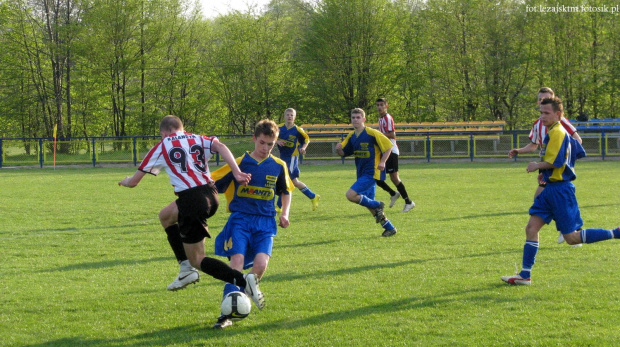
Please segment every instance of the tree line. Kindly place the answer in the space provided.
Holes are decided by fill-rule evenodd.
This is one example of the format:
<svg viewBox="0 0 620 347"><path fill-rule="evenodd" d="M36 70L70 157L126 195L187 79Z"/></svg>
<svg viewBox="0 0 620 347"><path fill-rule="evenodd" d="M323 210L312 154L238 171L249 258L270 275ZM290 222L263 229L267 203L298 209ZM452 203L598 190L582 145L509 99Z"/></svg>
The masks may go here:
<svg viewBox="0 0 620 347"><path fill-rule="evenodd" d="M160 118L170 113L181 117L190 131L214 134L248 134L256 122L264 117L280 121L285 108L297 108L299 123L347 123L350 108L361 107L369 111L369 121L376 121L373 102L379 97L387 98L396 121L442 121L505 120L509 129L526 129L537 116L534 108L537 89L548 85L564 100L567 117L617 118L620 111L617 99L620 88L620 27L618 14L590 11L563 13L533 11L547 2L524 0L274 0L265 8L250 8L209 19L203 17L194 0L0 0L0 137L51 137L56 125L59 137L157 135ZM595 0L584 2L591 6L603 6L602 2Z"/></svg>

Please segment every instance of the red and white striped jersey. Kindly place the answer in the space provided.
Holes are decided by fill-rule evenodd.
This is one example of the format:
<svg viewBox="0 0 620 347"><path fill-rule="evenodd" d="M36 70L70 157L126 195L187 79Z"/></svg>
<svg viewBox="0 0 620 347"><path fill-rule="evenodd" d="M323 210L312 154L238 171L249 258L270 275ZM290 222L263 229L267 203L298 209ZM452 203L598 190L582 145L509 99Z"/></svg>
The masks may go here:
<svg viewBox="0 0 620 347"><path fill-rule="evenodd" d="M150 150L139 167L138 170L155 175L159 174L160 170L164 167L169 176L175 192L179 192L191 188L207 184L213 181L207 163L214 152L211 151L211 145L219 140L215 137L210 137L188 133L183 131L179 131L166 137Z"/></svg>
<svg viewBox="0 0 620 347"><path fill-rule="evenodd" d="M382 134L385 134L394 131L395 133L395 126L393 118L390 114L387 114L379 118L379 129ZM396 139L390 139L390 140L393 144L392 149L392 153L399 155L399 150L396 141Z"/></svg>
<svg viewBox="0 0 620 347"><path fill-rule="evenodd" d="M543 124L539 117L534 123L530 132L529 137L532 142L538 144L542 148L544 138L548 131L547 127ZM570 136L572 136L577 130L565 117L561 117L560 122Z"/></svg>

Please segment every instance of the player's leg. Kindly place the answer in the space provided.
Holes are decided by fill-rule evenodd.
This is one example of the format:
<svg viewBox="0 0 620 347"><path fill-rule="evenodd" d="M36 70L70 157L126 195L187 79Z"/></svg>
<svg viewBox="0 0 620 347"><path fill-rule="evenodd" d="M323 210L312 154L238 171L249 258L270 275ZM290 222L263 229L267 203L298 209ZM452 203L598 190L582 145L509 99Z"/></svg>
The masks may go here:
<svg viewBox="0 0 620 347"><path fill-rule="evenodd" d="M384 229L383 236L391 236L396 233L396 229L393 225L387 218L384 212L385 204L380 201L374 200L376 188L375 181L373 177L361 176L352 186L347 193L347 199L368 208L375 218L376 223L380 223Z"/></svg>
<svg viewBox="0 0 620 347"><path fill-rule="evenodd" d="M531 271L535 261L539 246L539 230L547 223L542 218L536 215L531 215L525 230L526 234L526 241L524 246L521 271L517 274L513 276L502 276L501 278L504 282L515 285L531 285Z"/></svg>
<svg viewBox="0 0 620 347"><path fill-rule="evenodd" d="M406 212L410 211L414 206L415 208L415 203L409 198L408 193L403 183L400 179L398 172L399 172L399 155L392 153L388 159L386 163L386 172L390 175L390 179L397 189L399 194L405 201L405 205L402 212Z"/></svg>
<svg viewBox="0 0 620 347"><path fill-rule="evenodd" d="M225 315L221 313L216 322L212 327L214 329L223 329L233 325L232 315ZM244 258L244 254L235 254L230 257L230 267L236 270L241 272L243 270ZM241 287L234 285L230 283L226 283L223 290L222 300L230 293L237 291L244 291Z"/></svg>
<svg viewBox="0 0 620 347"><path fill-rule="evenodd" d="M161 210L159 214L159 220L167 235L167 238L170 245L180 266L179 274L172 283L168 285L167 290L173 291L182 289L186 287L190 284L195 283L199 281L199 274L197 270L191 266L185 253L183 243L179 232L178 217L178 210L176 201L173 202Z"/></svg>

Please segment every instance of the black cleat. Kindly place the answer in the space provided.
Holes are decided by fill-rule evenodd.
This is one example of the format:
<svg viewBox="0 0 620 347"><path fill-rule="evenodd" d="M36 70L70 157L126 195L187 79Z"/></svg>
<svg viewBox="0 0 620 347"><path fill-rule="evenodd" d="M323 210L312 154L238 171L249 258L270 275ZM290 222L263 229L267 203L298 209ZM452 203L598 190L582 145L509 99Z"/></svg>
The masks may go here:
<svg viewBox="0 0 620 347"><path fill-rule="evenodd" d="M397 233L397 229L395 228L391 230L385 230L382 234L383 237L389 237L395 235Z"/></svg>
<svg viewBox="0 0 620 347"><path fill-rule="evenodd" d="M216 323L211 327L214 329L223 329L233 325L233 323L230 316L222 315L218 318L218 319Z"/></svg>

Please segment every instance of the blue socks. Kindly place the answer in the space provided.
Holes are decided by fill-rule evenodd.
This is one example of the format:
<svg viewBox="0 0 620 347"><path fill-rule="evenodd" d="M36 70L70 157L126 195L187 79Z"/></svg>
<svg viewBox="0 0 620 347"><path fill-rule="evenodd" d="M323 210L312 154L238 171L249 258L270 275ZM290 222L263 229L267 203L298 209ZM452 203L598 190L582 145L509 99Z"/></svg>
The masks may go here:
<svg viewBox="0 0 620 347"><path fill-rule="evenodd" d="M314 197L316 196L306 185L306 187L300 190L300 191L310 199L316 198Z"/></svg>
<svg viewBox="0 0 620 347"><path fill-rule="evenodd" d="M382 227L386 230L391 230L395 229L395 228L389 220L385 220L385 221L382 225Z"/></svg>
<svg viewBox="0 0 620 347"><path fill-rule="evenodd" d="M593 243L601 241L608 240L614 238L619 238L620 231L618 229L614 230L598 229L582 229L581 232L581 238L583 243Z"/></svg>
<svg viewBox="0 0 620 347"><path fill-rule="evenodd" d="M522 265L522 269L519 275L523 278L528 280L531 276L531 270L535 262L536 255L538 251L539 245L539 241L526 241L524 247Z"/></svg>
<svg viewBox="0 0 620 347"><path fill-rule="evenodd" d="M377 208L380 206L380 202L375 200L370 199L367 197L363 195L360 195L361 198L360 199L359 204L365 207L372 208Z"/></svg>

